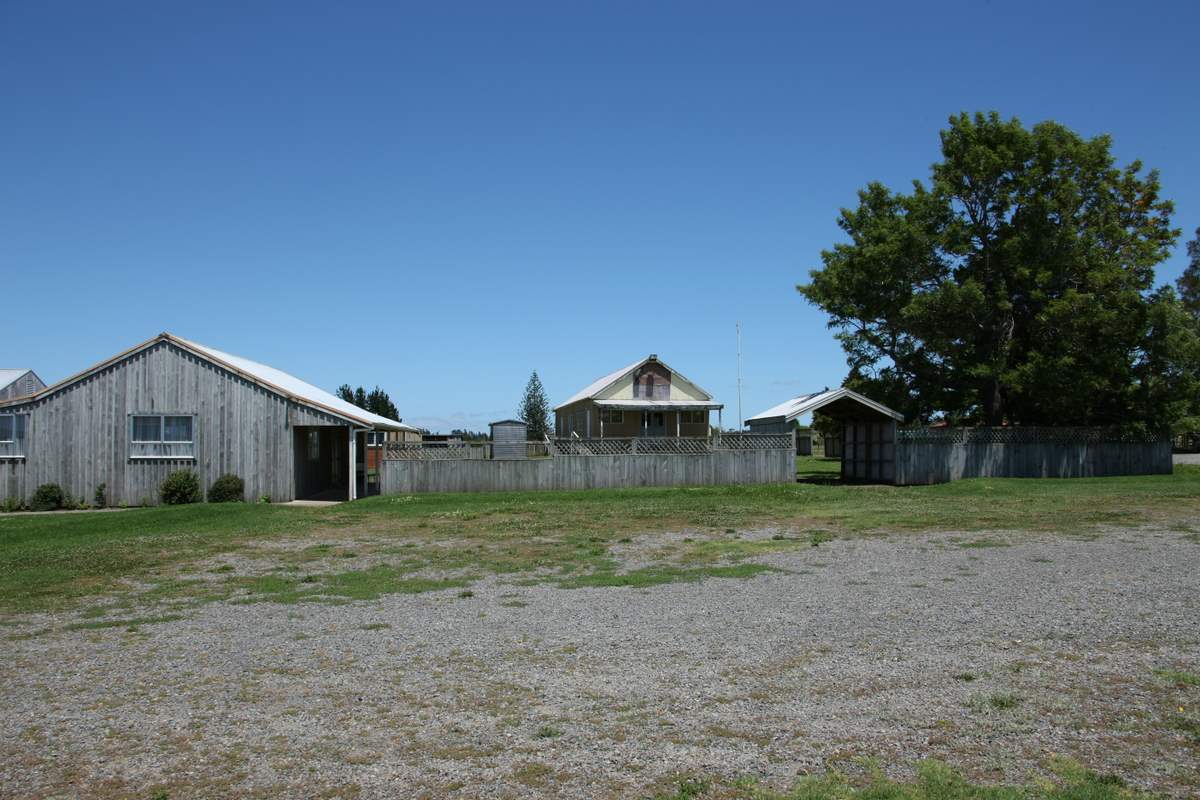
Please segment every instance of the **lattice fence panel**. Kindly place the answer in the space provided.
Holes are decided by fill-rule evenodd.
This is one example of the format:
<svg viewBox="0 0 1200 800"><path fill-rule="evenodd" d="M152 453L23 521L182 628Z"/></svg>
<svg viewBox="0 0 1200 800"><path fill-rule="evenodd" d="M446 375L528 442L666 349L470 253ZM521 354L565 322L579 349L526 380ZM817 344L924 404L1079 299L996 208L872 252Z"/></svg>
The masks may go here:
<svg viewBox="0 0 1200 800"><path fill-rule="evenodd" d="M712 446L709 439L691 438L648 437L637 440L637 454L667 454L700 455L712 452Z"/></svg>
<svg viewBox="0 0 1200 800"><path fill-rule="evenodd" d="M968 443L991 444L1046 443L1139 443L1161 441L1161 435L1110 428L1080 427L1051 427L1016 426L995 428L984 427L972 428L934 428L898 429L897 437L898 442L911 442L961 444Z"/></svg>
<svg viewBox="0 0 1200 800"><path fill-rule="evenodd" d="M632 453L632 440L609 438L603 439L559 438L553 440L552 444L556 454L562 456L626 455Z"/></svg>
<svg viewBox="0 0 1200 800"><path fill-rule="evenodd" d="M463 460L473 458L481 458L485 455L482 451L478 453L473 452L475 448L483 446L459 442L386 442L384 452L384 460Z"/></svg>
<svg viewBox="0 0 1200 800"><path fill-rule="evenodd" d="M720 449L736 450L785 449L790 449L794 446L792 434L764 434L742 433L722 433L719 440Z"/></svg>

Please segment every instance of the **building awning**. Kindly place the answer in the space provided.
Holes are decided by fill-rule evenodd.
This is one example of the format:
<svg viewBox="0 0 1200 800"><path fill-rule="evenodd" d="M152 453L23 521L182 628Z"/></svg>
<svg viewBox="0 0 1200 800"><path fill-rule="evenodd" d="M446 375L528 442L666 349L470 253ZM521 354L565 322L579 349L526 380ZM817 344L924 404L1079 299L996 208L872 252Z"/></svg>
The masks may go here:
<svg viewBox="0 0 1200 800"><path fill-rule="evenodd" d="M706 410L718 410L723 409L723 404L709 401L691 400L661 400L639 399L609 399L593 401L597 407L624 410L661 411Z"/></svg>

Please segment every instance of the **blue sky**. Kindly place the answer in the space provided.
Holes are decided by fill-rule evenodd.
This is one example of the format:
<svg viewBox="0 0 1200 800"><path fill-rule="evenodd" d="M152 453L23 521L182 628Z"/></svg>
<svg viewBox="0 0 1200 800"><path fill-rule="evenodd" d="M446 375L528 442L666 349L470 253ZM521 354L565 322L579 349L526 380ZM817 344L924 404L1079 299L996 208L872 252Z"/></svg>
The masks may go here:
<svg viewBox="0 0 1200 800"><path fill-rule="evenodd" d="M1111 133L1121 163L1137 158L1158 169L1186 235L1158 277L1172 281L1184 267L1183 243L1200 223L1200 109L1195 51L1196 3L756 3L221 4L44 2L0 4L0 273L3 277L0 366L30 366L52 382L164 330L273 365L330 389L343 382L384 386L409 421L443 431L512 415L530 371L537 368L556 403L606 372L653 351L727 404L726 422L737 418L735 321L743 323L743 407L747 416L802 391L840 384L846 365L824 319L793 290L837 238L836 215L870 179L903 189L937 158L937 133L952 112L994 109L1028 123L1053 118L1086 135Z"/></svg>

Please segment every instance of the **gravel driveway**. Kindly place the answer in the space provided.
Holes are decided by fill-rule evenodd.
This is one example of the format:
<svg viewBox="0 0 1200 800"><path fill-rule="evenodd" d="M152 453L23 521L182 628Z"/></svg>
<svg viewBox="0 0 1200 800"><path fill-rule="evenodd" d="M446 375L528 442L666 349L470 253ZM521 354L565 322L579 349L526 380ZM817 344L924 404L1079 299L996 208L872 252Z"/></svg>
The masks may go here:
<svg viewBox="0 0 1200 800"><path fill-rule="evenodd" d="M861 770L860 756L872 756L900 777L920 758L943 758L979 779L1022 781L1058 754L1177 797L1191 796L1200 788L1200 746L1177 722L1197 718L1200 688L1164 678L1156 670L1200 671L1200 627L1196 596L1200 541L1185 529L1106 530L1096 538L1027 534L913 535L841 539L760 559L787 572L640 588L567 589L492 580L475 586L471 597L448 591L340 605L203 604L182 620L127 629L61 630L77 618L31 617L0 644L0 793L7 797L144 797L315 796L408 797L643 797L673 774L753 775L780 789L809 770Z"/></svg>

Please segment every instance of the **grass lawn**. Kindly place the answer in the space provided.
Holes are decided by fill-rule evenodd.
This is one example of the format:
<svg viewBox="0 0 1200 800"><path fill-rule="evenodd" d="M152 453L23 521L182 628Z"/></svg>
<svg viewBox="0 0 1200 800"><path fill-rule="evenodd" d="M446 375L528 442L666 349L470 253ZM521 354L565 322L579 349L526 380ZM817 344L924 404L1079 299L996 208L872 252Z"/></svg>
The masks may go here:
<svg viewBox="0 0 1200 800"><path fill-rule="evenodd" d="M72 607L87 598L111 594L132 609L136 601L182 604L218 600L295 602L314 599L335 602L461 586L488 575L576 586L642 586L715 575L750 576L763 568L744 560L775 550L818 545L832 536L880 532L1009 530L1084 533L1100 524L1179 524L1184 535L1200 536L1185 523L1200 516L1200 467L1178 467L1173 475L1068 480L980 479L927 487L854 486L812 483L779 486L612 490L571 492L414 495L372 498L325 509L235 504L139 509L116 513L0 516L0 614ZM668 532L679 534L651 539L654 564L623 570L619 552L633 538ZM826 473L836 461L798 458L798 472ZM774 536L743 536L749 529L776 528Z"/></svg>

